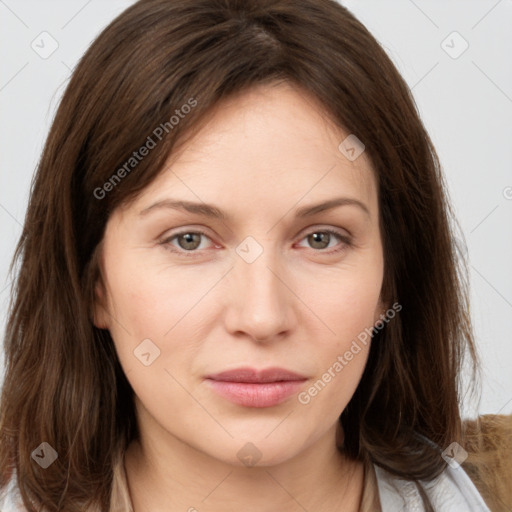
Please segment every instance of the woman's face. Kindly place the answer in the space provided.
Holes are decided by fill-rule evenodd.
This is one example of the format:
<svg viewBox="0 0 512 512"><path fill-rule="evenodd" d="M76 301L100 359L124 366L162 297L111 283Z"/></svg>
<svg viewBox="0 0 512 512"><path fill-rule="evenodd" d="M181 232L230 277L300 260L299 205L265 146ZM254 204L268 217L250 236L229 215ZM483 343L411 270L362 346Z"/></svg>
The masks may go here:
<svg viewBox="0 0 512 512"><path fill-rule="evenodd" d="M361 342L385 309L379 300L383 276L383 259L375 178L365 153L344 153L337 147L349 135L329 124L310 95L283 84L274 87L261 86L223 103L206 124L172 159L150 186L131 205L113 212L106 227L102 256L103 286L99 286L95 324L111 333L122 366L135 393L138 417L143 435L171 441L176 439L213 458L240 465L252 457L264 465L286 461L335 431L337 419L353 395L366 364L369 345ZM275 384L283 375L266 375L273 382L247 384L248 374L239 373L236 383L206 378L219 373L248 367L257 371L277 367L300 375L286 384ZM342 198L349 200L327 209L315 206Z"/></svg>

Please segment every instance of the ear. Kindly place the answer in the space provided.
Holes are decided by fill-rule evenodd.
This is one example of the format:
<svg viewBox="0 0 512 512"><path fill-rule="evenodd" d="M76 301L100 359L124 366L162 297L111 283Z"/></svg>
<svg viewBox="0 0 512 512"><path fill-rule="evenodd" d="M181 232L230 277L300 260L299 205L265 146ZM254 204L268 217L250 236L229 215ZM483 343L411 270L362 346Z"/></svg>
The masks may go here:
<svg viewBox="0 0 512 512"><path fill-rule="evenodd" d="M106 292L101 278L98 278L95 284L94 294L93 317L93 323L97 328L102 329L109 329L109 317L107 309Z"/></svg>

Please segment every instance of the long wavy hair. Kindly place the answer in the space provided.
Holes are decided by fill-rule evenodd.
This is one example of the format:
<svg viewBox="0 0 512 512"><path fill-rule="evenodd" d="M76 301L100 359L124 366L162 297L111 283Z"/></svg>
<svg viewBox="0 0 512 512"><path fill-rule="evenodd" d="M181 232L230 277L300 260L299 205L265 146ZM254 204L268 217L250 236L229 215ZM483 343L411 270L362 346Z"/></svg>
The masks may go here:
<svg viewBox="0 0 512 512"><path fill-rule="evenodd" d="M394 320L373 335L368 362L357 390L339 418L345 433L344 449L350 458L370 461L400 477L414 481L434 479L447 466L439 451L461 438L461 371L468 355L474 377L479 370L469 314L467 270L454 242L457 222L451 209L438 156L422 122L411 91L380 44L348 9L331 0L138 0L104 29L77 64L56 113L33 182L23 230L12 261L13 285L4 345L6 367L0 405L0 491L14 478L27 510L69 511L109 510L114 470L130 442L138 436L132 389L123 373L109 332L93 326L94 285L100 279L98 258L107 219L114 209L136 197L158 175L177 142L187 140L223 99L257 85L286 81L317 97L331 121L364 142L377 181L385 269L382 296L387 303L397 300L403 308ZM59 453L54 463L45 470L35 463L30 454L45 441ZM132 157L150 138L156 143L145 157L134 163Z"/></svg>

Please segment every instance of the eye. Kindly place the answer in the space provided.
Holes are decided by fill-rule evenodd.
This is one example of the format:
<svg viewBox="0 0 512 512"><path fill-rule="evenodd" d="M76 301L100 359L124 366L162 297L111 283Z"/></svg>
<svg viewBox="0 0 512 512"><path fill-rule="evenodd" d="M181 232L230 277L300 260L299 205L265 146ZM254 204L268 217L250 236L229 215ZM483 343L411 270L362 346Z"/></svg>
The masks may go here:
<svg viewBox="0 0 512 512"><path fill-rule="evenodd" d="M328 254L338 252L343 250L352 245L350 237L342 233L332 229L318 229L307 234L303 239L307 241L313 249L317 249L317 252L324 252ZM328 251L324 251L324 249L335 247L337 244L331 245L331 244L336 238L342 242L341 246L333 250Z"/></svg>
<svg viewBox="0 0 512 512"><path fill-rule="evenodd" d="M171 236L162 241L162 245L169 250L173 252L185 253L188 257L187 251L189 253L198 252L197 249L199 249L201 244L201 237L209 238L203 231L182 231ZM177 246L171 242L176 241Z"/></svg>

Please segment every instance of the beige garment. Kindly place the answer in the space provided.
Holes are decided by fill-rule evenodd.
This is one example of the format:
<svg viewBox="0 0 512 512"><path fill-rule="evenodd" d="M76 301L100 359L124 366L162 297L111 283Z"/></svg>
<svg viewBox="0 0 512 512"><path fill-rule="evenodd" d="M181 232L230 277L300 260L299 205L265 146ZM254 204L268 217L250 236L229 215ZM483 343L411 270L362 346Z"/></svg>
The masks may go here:
<svg viewBox="0 0 512 512"><path fill-rule="evenodd" d="M112 489L111 507L109 512L133 512L133 509L129 492L125 469L124 461L116 465L114 472L114 477ZM377 480L375 470L373 464L369 463L364 466L364 477L362 498L359 512L382 512L379 496Z"/></svg>
<svg viewBox="0 0 512 512"><path fill-rule="evenodd" d="M361 500L360 512L382 512L375 469L372 463L365 464L364 479L362 501Z"/></svg>
<svg viewBox="0 0 512 512"><path fill-rule="evenodd" d="M130 497L124 463L124 456L114 467L113 483L112 487L110 512L133 512L133 508Z"/></svg>

